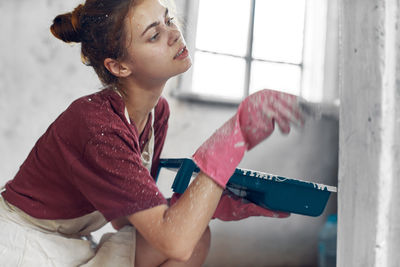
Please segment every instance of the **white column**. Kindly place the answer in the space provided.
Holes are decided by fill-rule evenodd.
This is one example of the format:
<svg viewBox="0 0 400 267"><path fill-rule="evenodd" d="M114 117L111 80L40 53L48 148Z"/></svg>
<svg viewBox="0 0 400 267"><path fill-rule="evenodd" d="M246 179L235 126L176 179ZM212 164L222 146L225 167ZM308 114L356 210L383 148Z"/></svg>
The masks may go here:
<svg viewBox="0 0 400 267"><path fill-rule="evenodd" d="M400 182L400 107L400 67L399 1L393 0L340 0L340 62L339 77L341 106L340 123L339 183L338 204L339 214L338 223L338 266L400 266Z"/></svg>

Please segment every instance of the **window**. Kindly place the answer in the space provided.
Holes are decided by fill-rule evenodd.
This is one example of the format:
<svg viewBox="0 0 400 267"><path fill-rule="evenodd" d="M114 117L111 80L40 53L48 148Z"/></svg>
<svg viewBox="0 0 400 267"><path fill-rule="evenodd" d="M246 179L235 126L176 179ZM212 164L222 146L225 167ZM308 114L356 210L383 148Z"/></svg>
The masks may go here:
<svg viewBox="0 0 400 267"><path fill-rule="evenodd" d="M326 0L243 0L239 1L221 0L186 0L185 37L193 59L193 67L181 77L178 88L174 93L180 97L212 101L237 103L247 95L261 89L268 88L299 95L313 101L320 101L322 97L325 45L326 19Z"/></svg>

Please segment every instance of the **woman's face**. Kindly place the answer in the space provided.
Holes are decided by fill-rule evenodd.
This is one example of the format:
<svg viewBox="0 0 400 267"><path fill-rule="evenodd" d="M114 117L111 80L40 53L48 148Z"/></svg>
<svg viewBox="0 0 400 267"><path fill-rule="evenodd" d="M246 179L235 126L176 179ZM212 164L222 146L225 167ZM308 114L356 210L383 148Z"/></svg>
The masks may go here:
<svg viewBox="0 0 400 267"><path fill-rule="evenodd" d="M189 69L191 65L191 59L186 48L185 42L180 31L169 14L168 9L157 0L138 0L134 5L128 15L125 23L127 46L127 54L124 61L130 68L134 77L141 81L164 81Z"/></svg>

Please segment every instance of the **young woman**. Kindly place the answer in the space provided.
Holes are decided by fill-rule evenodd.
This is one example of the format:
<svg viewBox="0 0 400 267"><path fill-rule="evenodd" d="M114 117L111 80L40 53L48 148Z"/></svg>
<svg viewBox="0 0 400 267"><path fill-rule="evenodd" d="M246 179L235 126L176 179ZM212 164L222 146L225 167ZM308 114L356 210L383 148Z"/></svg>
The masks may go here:
<svg viewBox="0 0 400 267"><path fill-rule="evenodd" d="M0 266L201 266L207 255L210 241L209 220L214 217L226 220L236 220L255 215L284 217L289 214L273 212L242 201L223 192L227 182L246 151L253 147L270 135L276 122L284 134L289 132L291 122L301 122L296 97L266 89L248 97L241 104L236 114L211 136L192 156L201 171L182 196L175 195L169 205L156 186L154 179L168 126L169 110L167 102L160 96L168 79L186 71L192 65L184 40L167 7L156 0L87 0L84 5L80 5L72 12L55 17L51 30L54 36L65 42L80 42L82 46L82 60L93 67L105 87L102 91L76 100L54 121L35 145L13 180L6 184L0 198ZM85 237L102 226L110 221L118 232L104 236L95 249Z"/></svg>

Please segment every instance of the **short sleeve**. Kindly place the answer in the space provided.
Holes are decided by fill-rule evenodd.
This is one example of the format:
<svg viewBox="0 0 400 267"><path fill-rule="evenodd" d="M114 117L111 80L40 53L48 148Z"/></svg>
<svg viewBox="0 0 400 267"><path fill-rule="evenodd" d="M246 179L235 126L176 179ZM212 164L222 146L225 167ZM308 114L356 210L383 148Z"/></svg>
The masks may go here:
<svg viewBox="0 0 400 267"><path fill-rule="evenodd" d="M122 216L126 216L137 212L143 210L167 203L155 183L149 172L141 163L141 158L138 146L126 133L116 131L114 132L104 133L100 134L93 138L87 143L82 159L77 162L73 165L74 181L77 187L92 205L106 217L109 221Z"/></svg>

